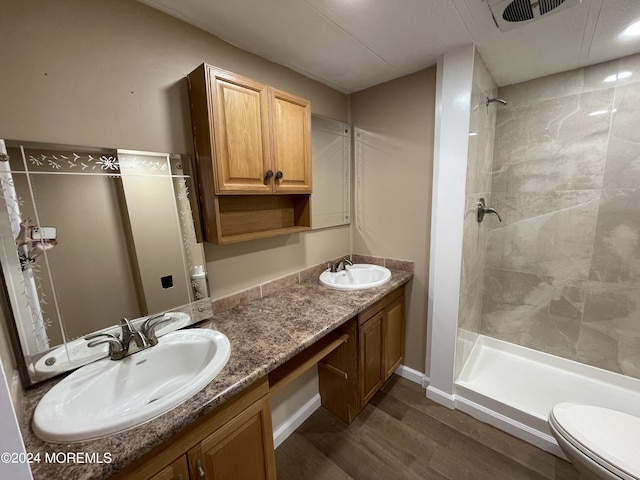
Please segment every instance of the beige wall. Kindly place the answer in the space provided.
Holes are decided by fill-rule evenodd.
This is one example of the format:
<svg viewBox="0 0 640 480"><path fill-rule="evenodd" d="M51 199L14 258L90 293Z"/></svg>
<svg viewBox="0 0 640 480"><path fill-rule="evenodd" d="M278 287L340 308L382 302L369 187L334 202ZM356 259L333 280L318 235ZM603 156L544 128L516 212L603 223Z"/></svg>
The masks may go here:
<svg viewBox="0 0 640 480"><path fill-rule="evenodd" d="M347 96L290 70L234 47L207 33L137 2L125 0L64 0L53 2L42 0L28 0L19 2L5 2L0 20L0 28L12 47L0 49L0 64L4 68L0 80L0 131L5 138L193 154L186 75L204 61L309 99L315 114L346 121L348 114ZM207 244L205 251L212 297L216 298L339 255L350 250L349 226L221 247Z"/></svg>
<svg viewBox="0 0 640 480"><path fill-rule="evenodd" d="M409 291L406 336L406 366L424 372L425 368L425 346L427 315L428 262L433 152L436 71L435 67L352 94L351 102L355 141L355 208L352 252L383 257L415 261L415 276Z"/></svg>

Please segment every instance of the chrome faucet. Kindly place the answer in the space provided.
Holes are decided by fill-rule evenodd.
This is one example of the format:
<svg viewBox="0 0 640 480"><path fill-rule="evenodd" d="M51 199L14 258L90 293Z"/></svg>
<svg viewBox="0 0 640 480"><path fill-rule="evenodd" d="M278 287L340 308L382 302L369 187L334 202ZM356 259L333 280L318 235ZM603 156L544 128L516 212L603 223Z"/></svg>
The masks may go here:
<svg viewBox="0 0 640 480"><path fill-rule="evenodd" d="M346 265L350 265L352 266L353 264L349 258L345 256L343 259L338 262L328 261L326 262L327 268L328 268L330 272L335 273L346 269Z"/></svg>
<svg viewBox="0 0 640 480"><path fill-rule="evenodd" d="M132 339L140 350L145 349L151 346L145 336L142 332L137 330L127 318L120 319L120 325L122 329L122 343L125 350L128 351Z"/></svg>
<svg viewBox="0 0 640 480"><path fill-rule="evenodd" d="M337 267L337 271L344 270L346 270L346 265L353 266L353 264L351 260L347 257L346 256L338 263Z"/></svg>
<svg viewBox="0 0 640 480"><path fill-rule="evenodd" d="M158 344L158 339L156 333L156 328L167 324L175 320L170 317L165 317L164 313L152 316L146 319L142 327L142 333L149 343L150 346L154 346Z"/></svg>
<svg viewBox="0 0 640 480"><path fill-rule="evenodd" d="M112 360L120 360L128 355L131 342L133 340L138 348L138 350L142 350L158 343L156 338L154 344L150 343L144 333L136 329L128 319L124 318L120 322L122 331L120 339L120 334L106 333L97 333L86 336L85 340L90 341L86 346L93 347L104 344L109 344L109 355Z"/></svg>

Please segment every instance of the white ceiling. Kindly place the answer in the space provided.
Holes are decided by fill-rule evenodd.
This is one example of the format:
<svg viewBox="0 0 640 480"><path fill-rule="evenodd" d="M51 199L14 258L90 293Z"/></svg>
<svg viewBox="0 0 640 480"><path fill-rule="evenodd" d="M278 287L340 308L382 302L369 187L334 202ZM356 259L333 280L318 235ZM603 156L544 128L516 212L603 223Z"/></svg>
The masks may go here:
<svg viewBox="0 0 640 480"><path fill-rule="evenodd" d="M620 32L633 21L640 20L640 0L584 0L578 5L504 33L496 27L485 0L162 0L140 0L145 3L207 31L232 44L287 67L346 93L354 92L422 69L435 64L439 56L458 46L475 43L497 84L502 86L640 52L640 38L624 41L619 38Z"/></svg>

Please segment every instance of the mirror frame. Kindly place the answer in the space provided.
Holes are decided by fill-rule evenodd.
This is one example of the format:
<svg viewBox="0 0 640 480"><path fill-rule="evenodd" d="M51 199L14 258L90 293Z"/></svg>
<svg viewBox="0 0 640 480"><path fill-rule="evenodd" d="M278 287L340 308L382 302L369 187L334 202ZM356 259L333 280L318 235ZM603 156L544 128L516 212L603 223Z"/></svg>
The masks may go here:
<svg viewBox="0 0 640 480"><path fill-rule="evenodd" d="M342 138L346 140L341 149L342 159L342 170L336 171L333 178L329 180L333 185L342 186L343 200L342 220L331 222L325 224L319 221L317 216L318 212L318 207L317 184L314 184L312 198L313 203L312 216L312 231L339 226L350 225L352 220L352 171L353 173L352 160L353 141L352 134L353 130L352 126L347 123L318 115L312 114L311 128L312 132L312 153L318 145L313 145L313 135L314 131L321 131L332 135L336 138ZM312 167L314 170L313 178L315 183L318 176L316 171L318 159L312 155ZM322 226L317 226L320 222Z"/></svg>

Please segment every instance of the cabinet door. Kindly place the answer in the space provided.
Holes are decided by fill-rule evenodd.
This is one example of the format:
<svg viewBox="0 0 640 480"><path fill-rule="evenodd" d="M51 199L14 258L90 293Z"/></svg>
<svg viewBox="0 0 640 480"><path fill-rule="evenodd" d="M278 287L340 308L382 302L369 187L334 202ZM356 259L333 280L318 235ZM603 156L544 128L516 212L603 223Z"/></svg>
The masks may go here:
<svg viewBox="0 0 640 480"><path fill-rule="evenodd" d="M276 174L274 193L311 193L312 189L311 158L311 114L309 101L276 89L271 88L272 147L273 151L273 169Z"/></svg>
<svg viewBox="0 0 640 480"><path fill-rule="evenodd" d="M162 470L150 478L149 480L189 480L189 472L186 454L177 460L173 463Z"/></svg>
<svg viewBox="0 0 640 480"><path fill-rule="evenodd" d="M275 480L275 460L269 402L267 398L263 398L242 412L201 442L200 446L189 452L189 462L191 470L195 473L194 478L200 478L224 480L259 480L266 479Z"/></svg>
<svg viewBox="0 0 640 480"><path fill-rule="evenodd" d="M385 380L389 378L402 362L404 357L404 294L396 299L384 309L384 315L383 328L384 340L384 350Z"/></svg>
<svg viewBox="0 0 640 480"><path fill-rule="evenodd" d="M235 193L258 194L272 194L273 177L268 178L267 173L271 168L271 152L269 138L269 99L267 86L232 73L210 68L210 86L213 108L211 121L213 125L215 194Z"/></svg>
<svg viewBox="0 0 640 480"><path fill-rule="evenodd" d="M360 343L359 348L360 357L359 368L360 391L361 405L364 406L374 395L384 382L383 334L383 322L384 312L381 311L368 320L364 324L360 326L359 339Z"/></svg>

